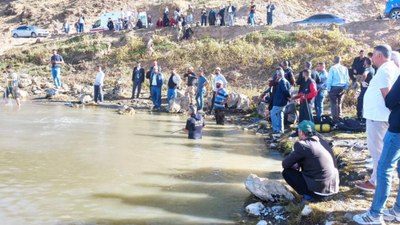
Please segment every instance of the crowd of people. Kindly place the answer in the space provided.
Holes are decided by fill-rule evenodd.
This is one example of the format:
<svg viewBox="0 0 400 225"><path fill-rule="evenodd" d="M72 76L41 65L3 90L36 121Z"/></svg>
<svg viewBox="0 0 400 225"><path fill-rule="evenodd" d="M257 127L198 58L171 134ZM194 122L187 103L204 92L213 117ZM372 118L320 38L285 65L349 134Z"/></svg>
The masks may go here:
<svg viewBox="0 0 400 225"><path fill-rule="evenodd" d="M272 135L277 138L285 132L284 119L285 108L292 102L298 100L300 104L297 134L299 141L295 143L292 153L283 160L282 165L284 169L283 176L289 185L306 200L320 200L337 193L339 189L339 176L335 160L331 148L321 136L315 131L315 123L319 123L324 114L324 100L328 93L330 102L330 114L334 122L338 124L342 119L342 103L344 95L349 88L361 88L357 100L357 119L366 121L367 144L373 163L373 169L369 180L358 182L356 187L364 191L375 192L374 199L370 210L353 218L358 224L384 224L384 219L400 221L400 195L393 209L384 210L385 203L390 193L392 173L400 161L400 52L394 51L389 45L383 44L375 47L373 52L366 54L362 49L354 60L350 68L344 67L341 56L335 56L331 67L327 72L325 62L318 62L314 68L311 61L305 62L303 68L296 77L289 61L282 61L269 81L269 88L263 94L263 98L269 105L272 129ZM157 111L161 110L161 104L163 85L167 84L167 98L169 106L177 97L177 90L185 88L184 92L189 101L189 117L185 129L190 139L200 139L205 124L203 116L205 107L204 100L209 84L212 91L212 102L208 109L210 114L214 110L216 124L224 125L225 110L228 94L228 83L218 66L208 80L205 69L201 68L197 71L192 67L188 67L182 78L175 67L170 68L170 74L168 81L157 61L153 61L153 65L147 70L138 61L132 72L132 99L142 97L142 85L148 80L150 96L153 103L153 110ZM20 106L20 98L18 94L19 78L10 65L5 68L7 83L5 94L6 102L11 94ZM51 58L51 71L55 89L61 88L61 68L64 62L63 57L54 49ZM103 90L105 75L99 64L96 68L96 77L94 83L94 99L95 103L103 101ZM292 89L298 85L298 92L294 95Z"/></svg>

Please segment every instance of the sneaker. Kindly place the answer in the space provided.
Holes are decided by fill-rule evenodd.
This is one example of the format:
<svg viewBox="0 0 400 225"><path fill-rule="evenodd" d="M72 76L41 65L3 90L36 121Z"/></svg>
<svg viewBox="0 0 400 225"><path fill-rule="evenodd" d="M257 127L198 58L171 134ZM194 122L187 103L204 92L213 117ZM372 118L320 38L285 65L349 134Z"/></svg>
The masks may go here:
<svg viewBox="0 0 400 225"><path fill-rule="evenodd" d="M373 192L375 191L375 185L373 184L369 181L366 181L355 185L355 187L364 191Z"/></svg>
<svg viewBox="0 0 400 225"><path fill-rule="evenodd" d="M397 220L395 221L400 222L400 213L397 213L393 208L391 209L384 209L383 212L383 219L386 221L393 222L391 221Z"/></svg>
<svg viewBox="0 0 400 225"><path fill-rule="evenodd" d="M353 217L353 222L354 220L357 224L364 225L385 225L385 223L382 216L378 217L373 217L368 210L367 212L366 212L362 214L358 214L354 216Z"/></svg>

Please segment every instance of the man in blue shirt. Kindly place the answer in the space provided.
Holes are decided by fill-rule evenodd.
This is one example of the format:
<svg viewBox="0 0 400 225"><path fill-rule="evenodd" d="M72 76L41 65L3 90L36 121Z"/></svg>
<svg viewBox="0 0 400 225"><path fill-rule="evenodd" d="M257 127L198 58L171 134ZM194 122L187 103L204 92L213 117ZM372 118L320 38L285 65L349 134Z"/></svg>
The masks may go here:
<svg viewBox="0 0 400 225"><path fill-rule="evenodd" d="M64 61L61 55L58 54L57 50L54 49L53 51L53 55L51 58L52 71L52 75L55 87L58 89L61 87L61 77L60 79L61 73L61 66L64 62Z"/></svg>
<svg viewBox="0 0 400 225"><path fill-rule="evenodd" d="M199 111L203 110L204 104L204 97L208 83L209 83L204 73L204 69L200 69L200 73L197 75L198 77L197 91L196 98L196 102L198 111Z"/></svg>
<svg viewBox="0 0 400 225"><path fill-rule="evenodd" d="M325 64L324 62L320 62L317 67L317 71L319 74L320 83L317 84L317 88L318 94L315 98L314 102L315 104L316 117L316 121L320 122L324 109L324 101L326 94L326 86L328 75L328 74L325 68Z"/></svg>
<svg viewBox="0 0 400 225"><path fill-rule="evenodd" d="M338 122L341 116L342 109L342 98L345 92L349 86L349 79L348 70L345 66L341 65L341 56L335 56L334 61L335 64L330 68L326 86L327 86L327 90L329 94L330 101L331 107L331 114L333 118L334 122Z"/></svg>
<svg viewBox="0 0 400 225"><path fill-rule="evenodd" d="M158 67L154 67L153 72L150 76L151 95L153 104L154 105L153 109L158 110L160 110L161 105L162 89L162 85L163 85L165 80L163 74L160 72L159 71Z"/></svg>
<svg viewBox="0 0 400 225"><path fill-rule="evenodd" d="M281 68L276 71L276 76L277 76L275 80L278 84L272 88L276 89L273 96L273 100L272 102L273 106L271 111L271 115L272 129L274 134L280 134L284 133L284 111L290 97L291 97L290 92L291 85L290 84L284 77L284 72Z"/></svg>
<svg viewBox="0 0 400 225"><path fill-rule="evenodd" d="M217 81L216 83L216 87L217 89L215 95L215 99L214 104L215 114L216 124L219 125L224 125L225 113L225 104L227 100L228 96L228 94L226 90L224 89L221 81Z"/></svg>

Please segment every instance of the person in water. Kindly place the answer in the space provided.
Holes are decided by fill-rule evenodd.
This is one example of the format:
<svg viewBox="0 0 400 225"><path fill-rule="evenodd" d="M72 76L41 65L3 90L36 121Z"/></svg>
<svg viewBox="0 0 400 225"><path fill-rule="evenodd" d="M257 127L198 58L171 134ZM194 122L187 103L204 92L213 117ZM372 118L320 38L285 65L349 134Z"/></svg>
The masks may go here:
<svg viewBox="0 0 400 225"><path fill-rule="evenodd" d="M203 118L201 114L197 113L196 114L196 109L195 107L191 105L189 108L188 114L191 116L187 119L186 126L183 130L188 133L188 139L202 139L202 130L205 125L204 119Z"/></svg>

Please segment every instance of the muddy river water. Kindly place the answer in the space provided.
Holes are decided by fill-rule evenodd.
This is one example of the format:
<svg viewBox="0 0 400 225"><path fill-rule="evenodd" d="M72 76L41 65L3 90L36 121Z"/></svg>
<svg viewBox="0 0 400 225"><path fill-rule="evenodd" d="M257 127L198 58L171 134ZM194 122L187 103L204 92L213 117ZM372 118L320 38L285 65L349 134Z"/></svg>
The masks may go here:
<svg viewBox="0 0 400 225"><path fill-rule="evenodd" d="M83 109L70 108L63 105L43 105L35 103L25 103L19 111L15 106L0 106L0 225L127 224L234 224L239 220L249 193L245 190L243 182L249 173L255 173L261 176L275 178L279 176L281 158L278 153L266 151L262 139L244 132L232 126L219 127L209 122L204 132L203 140L198 141L188 140L184 134L171 134L185 125L185 117L142 112L132 116L121 116L109 109L102 109L90 107Z"/></svg>

